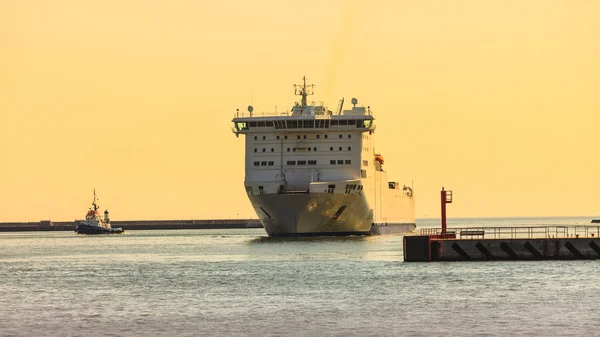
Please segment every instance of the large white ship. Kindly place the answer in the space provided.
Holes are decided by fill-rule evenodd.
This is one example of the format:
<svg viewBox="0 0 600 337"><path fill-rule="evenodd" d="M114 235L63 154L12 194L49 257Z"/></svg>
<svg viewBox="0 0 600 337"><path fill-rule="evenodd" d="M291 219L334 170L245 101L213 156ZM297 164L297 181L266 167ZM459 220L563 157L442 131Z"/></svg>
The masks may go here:
<svg viewBox="0 0 600 337"><path fill-rule="evenodd" d="M245 135L245 190L261 222L269 236L322 235L356 235L394 233L411 231L415 229L414 197L412 187L388 180L387 173L383 168L384 160L374 149L375 128L374 119L370 107L357 106L358 101L353 98L351 110L343 110L344 100L340 100L336 111L330 111L321 103L307 102L308 96L313 94L313 85L307 85L304 77L303 84L295 86L295 93L302 97L289 112L270 114L255 114L251 105L246 113L237 112L233 120L235 136Z"/></svg>

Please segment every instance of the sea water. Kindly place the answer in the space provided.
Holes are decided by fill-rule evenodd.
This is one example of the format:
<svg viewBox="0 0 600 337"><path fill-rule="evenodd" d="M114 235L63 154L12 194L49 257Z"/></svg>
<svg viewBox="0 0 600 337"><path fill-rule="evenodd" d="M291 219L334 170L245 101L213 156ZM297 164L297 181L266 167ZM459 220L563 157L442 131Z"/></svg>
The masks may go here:
<svg viewBox="0 0 600 337"><path fill-rule="evenodd" d="M32 232L0 233L0 336L513 336L600 336L600 261L556 261L403 263L402 235L361 237L269 239L261 228L212 230L128 231L125 235L83 236L68 232ZM451 219L449 226L515 226L589 224L589 218ZM436 226L439 220L421 219L420 226Z"/></svg>

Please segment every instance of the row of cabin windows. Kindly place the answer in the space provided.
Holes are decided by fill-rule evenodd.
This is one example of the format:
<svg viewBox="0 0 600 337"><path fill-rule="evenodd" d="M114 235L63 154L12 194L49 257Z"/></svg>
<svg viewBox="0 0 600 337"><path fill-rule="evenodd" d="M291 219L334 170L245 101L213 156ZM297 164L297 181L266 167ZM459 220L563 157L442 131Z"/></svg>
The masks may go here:
<svg viewBox="0 0 600 337"><path fill-rule="evenodd" d="M307 160L309 161L303 160L300 160L296 161L287 161L287 165L316 165L317 163L317 161L315 160Z"/></svg>
<svg viewBox="0 0 600 337"><path fill-rule="evenodd" d="M363 185L351 184L347 184L346 186L346 190L355 189L359 190L363 190Z"/></svg>
<svg viewBox="0 0 600 337"><path fill-rule="evenodd" d="M311 147L293 147L295 148L291 148L291 149L293 152L300 151L309 151L310 153L311 149ZM313 147L312 150L316 152L317 150L317 148L315 147ZM287 148L287 152L291 152L290 151L290 148Z"/></svg>
<svg viewBox="0 0 600 337"><path fill-rule="evenodd" d="M307 135L297 135L297 139L307 139ZM338 138L342 139L343 137L343 135L342 134L338 134ZM347 134L347 138L352 138L352 136L351 134ZM321 135L316 135L316 139L320 139L321 137ZM328 139L328 135L326 133L323 138ZM258 140L258 136L254 136L254 140ZM266 136L262 136L262 140L266 140ZM279 134L276 138L278 141L280 138ZM284 137L287 141L288 137L286 134Z"/></svg>
<svg viewBox="0 0 600 337"><path fill-rule="evenodd" d="M254 161L254 166L274 166L274 161L258 161Z"/></svg>
<svg viewBox="0 0 600 337"><path fill-rule="evenodd" d="M290 120L288 121L275 121L274 125L276 129L285 129L308 128L328 128L331 126L352 126L354 125L358 128L369 128L371 124L372 120L303 120ZM260 123L253 125L256 122L249 122L249 126L252 127L256 126L261 127ZM266 124L263 126L267 126Z"/></svg>
<svg viewBox="0 0 600 337"><path fill-rule="evenodd" d="M257 148L254 148L254 151L255 153L259 151L258 150ZM266 148L262 148L262 152L266 152ZM272 148L271 147L270 152L274 152L274 148Z"/></svg>
<svg viewBox="0 0 600 337"><path fill-rule="evenodd" d="M296 150L301 151L309 151L310 153L311 149L316 152L317 151L317 147L312 147L314 148L308 147L296 147L292 148L287 148L287 152L293 151L291 152L296 152ZM254 153L258 152L258 148L254 148ZM343 150L343 147L338 147L338 150L341 151ZM330 147L330 151L334 151L334 147ZM352 149L351 147L347 147L348 151L351 151ZM266 152L266 148L262 148L262 152ZM274 148L272 148L271 147L270 152L274 152Z"/></svg>
<svg viewBox="0 0 600 337"><path fill-rule="evenodd" d="M290 160L285 163L290 166L295 165L317 165L317 161L315 160L300 160L296 161L294 160ZM335 165L347 165L351 164L351 160L330 160L330 164ZM254 161L254 166L274 166L274 161Z"/></svg>
<svg viewBox="0 0 600 337"><path fill-rule="evenodd" d="M358 128L368 128L371 126L372 120L353 120L297 120L277 121L255 122L236 122L236 128L239 130L249 130L250 128L261 127L271 127L275 126L276 129L287 129L310 128L328 128L331 126L355 126Z"/></svg>

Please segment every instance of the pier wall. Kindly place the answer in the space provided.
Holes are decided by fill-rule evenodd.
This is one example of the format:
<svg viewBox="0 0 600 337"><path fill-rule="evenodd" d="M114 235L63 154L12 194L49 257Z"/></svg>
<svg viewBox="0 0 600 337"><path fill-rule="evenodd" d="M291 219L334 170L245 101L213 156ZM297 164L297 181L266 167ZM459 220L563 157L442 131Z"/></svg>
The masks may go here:
<svg viewBox="0 0 600 337"><path fill-rule="evenodd" d="M495 260L567 260L600 259L600 238L595 237L543 238L509 239L437 239L426 236L408 236L403 239L405 244L404 251L405 262L444 261L472 261Z"/></svg>
<svg viewBox="0 0 600 337"><path fill-rule="evenodd" d="M111 227L121 227L125 230L154 230L177 229L217 229L240 228L262 228L261 222L257 219L193 219L191 220L137 220L111 221ZM0 223L0 232L23 231L71 231L75 229L75 221L54 221L45 220L38 222L8 222Z"/></svg>

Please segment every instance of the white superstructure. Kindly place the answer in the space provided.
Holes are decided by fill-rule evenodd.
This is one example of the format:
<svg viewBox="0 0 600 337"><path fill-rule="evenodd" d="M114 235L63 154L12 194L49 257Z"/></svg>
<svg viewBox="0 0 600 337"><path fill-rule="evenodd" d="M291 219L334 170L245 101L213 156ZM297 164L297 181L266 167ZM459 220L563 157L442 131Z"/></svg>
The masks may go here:
<svg viewBox="0 0 600 337"><path fill-rule="evenodd" d="M371 110L357 105L357 99L352 99L352 109L343 110L343 98L334 113L320 103L307 103L307 96L312 95L313 86L307 86L305 77L303 85L295 86L297 95L301 96L301 102L297 102L290 111L279 114L255 114L250 106L247 114L235 113L233 133L246 135L245 188L251 202L269 236L288 235L336 235L402 232L415 229L414 198L412 188L397 182L388 181L387 172L383 170L383 157L374 151L375 124Z"/></svg>

